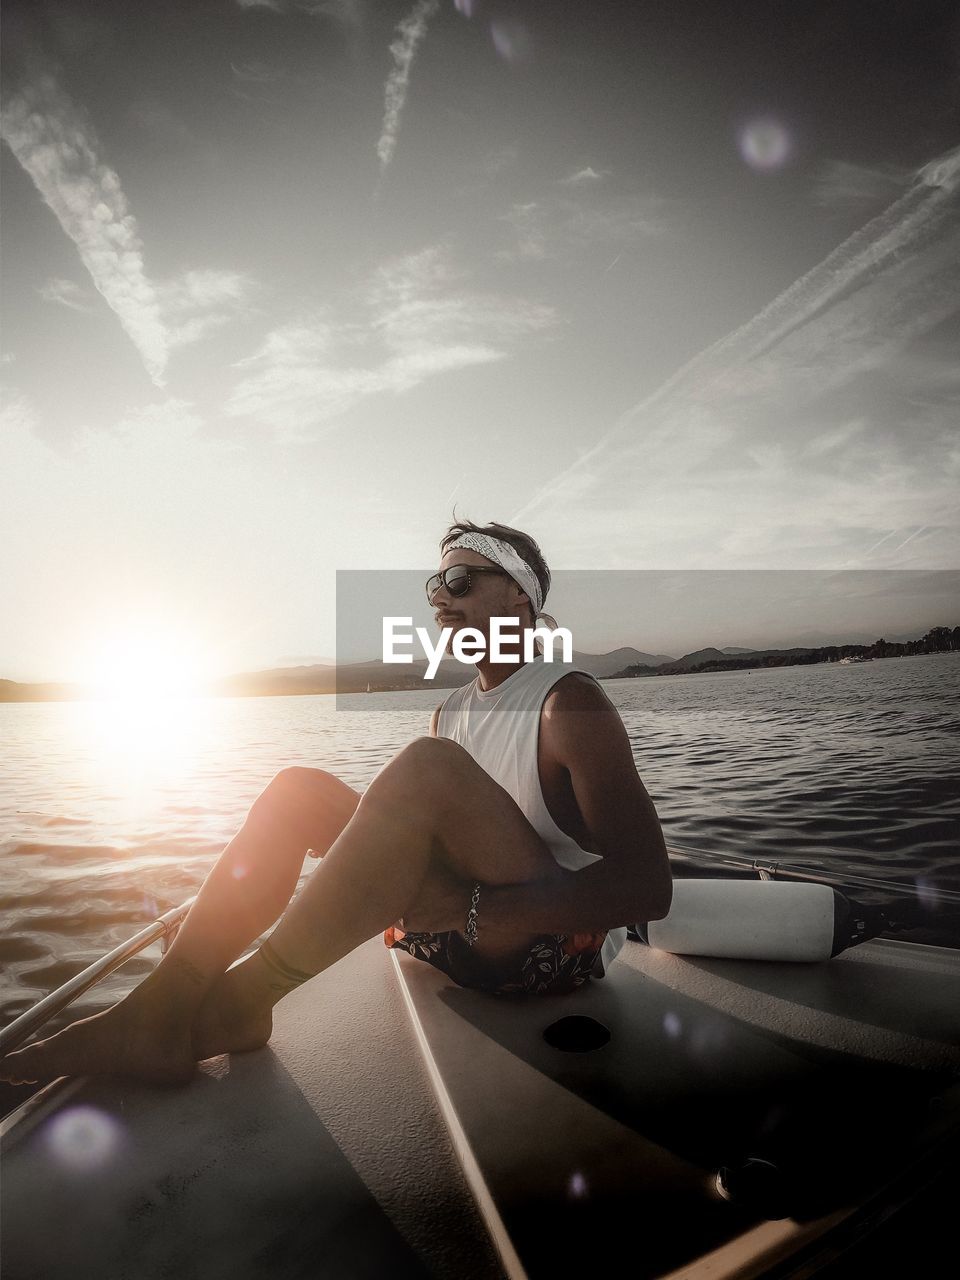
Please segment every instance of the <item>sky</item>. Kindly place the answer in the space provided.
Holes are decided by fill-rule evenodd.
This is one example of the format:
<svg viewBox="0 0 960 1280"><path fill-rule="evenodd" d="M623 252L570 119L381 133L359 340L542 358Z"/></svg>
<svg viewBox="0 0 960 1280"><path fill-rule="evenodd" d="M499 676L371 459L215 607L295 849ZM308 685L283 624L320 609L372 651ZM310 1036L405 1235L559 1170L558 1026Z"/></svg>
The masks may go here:
<svg viewBox="0 0 960 1280"><path fill-rule="evenodd" d="M960 364L960 13L954 3L890 0L886 3L489 0L206 0L136 8L119 0L5 0L1 175L4 226L0 458L0 678L79 681L135 655L146 667L174 654L214 675L322 659L335 653L337 570L432 571L450 514L527 528L555 571L705 571L920 571L875 581L913 584L889 609L844 607L845 632L896 616L904 633L960 622L943 604L960 562ZM840 625L831 595L776 612L746 600L732 627L704 605L646 612L616 598L591 616L589 646L678 653L706 645L830 641Z"/></svg>

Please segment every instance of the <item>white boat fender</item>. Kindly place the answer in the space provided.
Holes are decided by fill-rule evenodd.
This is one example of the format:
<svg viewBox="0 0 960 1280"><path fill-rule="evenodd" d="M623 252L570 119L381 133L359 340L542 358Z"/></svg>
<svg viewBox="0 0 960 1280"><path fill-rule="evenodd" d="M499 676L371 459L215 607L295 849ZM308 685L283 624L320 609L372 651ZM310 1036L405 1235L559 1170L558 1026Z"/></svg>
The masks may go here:
<svg viewBox="0 0 960 1280"><path fill-rule="evenodd" d="M908 902L903 909L858 904L828 884L794 881L675 878L671 906L667 917L635 925L628 935L654 948L678 954L761 960L823 961L882 932L900 929L909 912Z"/></svg>

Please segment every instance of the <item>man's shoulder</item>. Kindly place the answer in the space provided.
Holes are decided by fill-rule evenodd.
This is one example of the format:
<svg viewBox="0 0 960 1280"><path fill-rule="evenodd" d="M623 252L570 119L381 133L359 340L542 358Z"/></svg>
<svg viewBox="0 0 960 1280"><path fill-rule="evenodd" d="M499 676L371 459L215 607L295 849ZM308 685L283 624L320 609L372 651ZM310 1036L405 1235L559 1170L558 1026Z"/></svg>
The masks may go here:
<svg viewBox="0 0 960 1280"><path fill-rule="evenodd" d="M569 770L587 760L598 761L610 759L625 738L623 722L619 712L598 681L588 673L569 672L556 682L545 700L540 725L540 742L546 757Z"/></svg>
<svg viewBox="0 0 960 1280"><path fill-rule="evenodd" d="M568 671L558 677L557 684L549 690L548 699L558 694L565 701L569 701L574 698L586 698L590 699L607 698L600 686L595 676L591 676L589 671L581 671L577 668L576 671Z"/></svg>
<svg viewBox="0 0 960 1280"><path fill-rule="evenodd" d="M620 716L598 681L587 672L573 671L562 675L551 688L544 699L541 716L541 732L546 728L547 732L575 732L590 723L604 722L610 715Z"/></svg>

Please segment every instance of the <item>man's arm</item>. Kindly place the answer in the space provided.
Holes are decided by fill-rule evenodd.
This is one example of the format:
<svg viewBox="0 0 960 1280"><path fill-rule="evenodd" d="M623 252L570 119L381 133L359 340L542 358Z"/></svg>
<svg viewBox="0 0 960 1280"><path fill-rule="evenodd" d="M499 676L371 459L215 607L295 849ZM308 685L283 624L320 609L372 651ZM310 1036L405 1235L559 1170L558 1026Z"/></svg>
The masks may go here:
<svg viewBox="0 0 960 1280"><path fill-rule="evenodd" d="M436 707L432 714L429 729L429 736L433 737L437 737L440 712L441 711L442 703L441 706Z"/></svg>
<svg viewBox="0 0 960 1280"><path fill-rule="evenodd" d="M596 682L573 673L556 684L545 702L540 729L540 744L554 761L568 772L574 795L589 834L591 848L603 858L575 872L557 867L558 876L528 884L484 887L479 924L501 932L519 932L542 929L546 932L581 932L605 929L664 917L668 913L672 895L672 879L667 852L656 811L637 772L626 730L616 709Z"/></svg>

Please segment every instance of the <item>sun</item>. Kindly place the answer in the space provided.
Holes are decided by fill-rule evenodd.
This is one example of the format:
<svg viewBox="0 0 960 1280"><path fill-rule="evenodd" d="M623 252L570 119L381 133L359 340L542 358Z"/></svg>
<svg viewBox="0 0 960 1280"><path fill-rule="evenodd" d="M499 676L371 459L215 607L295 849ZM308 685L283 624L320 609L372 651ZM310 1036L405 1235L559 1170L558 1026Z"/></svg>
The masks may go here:
<svg viewBox="0 0 960 1280"><path fill-rule="evenodd" d="M128 806L131 823L161 801L164 789L187 779L200 753L215 739L216 710L212 697L217 647L202 640L200 625L180 624L172 614L146 608L135 613L90 617L85 635L76 638L76 672L81 691L68 722L77 736L85 769L122 803Z"/></svg>
<svg viewBox="0 0 960 1280"><path fill-rule="evenodd" d="M201 694L206 691L209 669L200 645L187 634L173 626L140 621L116 625L106 634L99 635L87 666L87 676L84 682L93 697L130 701L157 700Z"/></svg>

